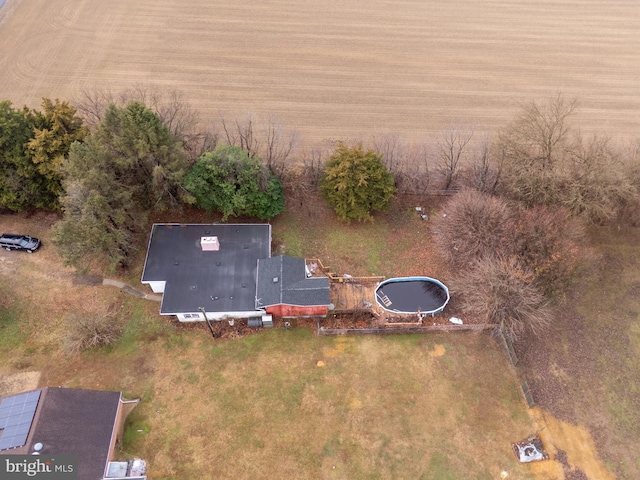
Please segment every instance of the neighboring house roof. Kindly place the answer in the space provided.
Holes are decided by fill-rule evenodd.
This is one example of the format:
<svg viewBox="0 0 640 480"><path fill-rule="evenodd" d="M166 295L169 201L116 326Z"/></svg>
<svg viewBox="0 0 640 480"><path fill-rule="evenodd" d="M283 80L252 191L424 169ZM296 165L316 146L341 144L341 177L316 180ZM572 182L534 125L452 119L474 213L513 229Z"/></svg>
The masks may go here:
<svg viewBox="0 0 640 480"><path fill-rule="evenodd" d="M256 278L257 259L270 257L271 241L271 226L267 224L153 224L141 283L165 281L161 314L176 315L182 313L197 313L203 306L207 312L242 312L255 310ZM202 251L201 237L218 238L219 249L215 251Z"/></svg>
<svg viewBox="0 0 640 480"><path fill-rule="evenodd" d="M258 264L258 285L256 303L256 308L265 308L269 306L283 304L301 306L312 306L327 305L331 304L328 277L306 277L305 259L287 256L277 256L271 258L259 259Z"/></svg>
<svg viewBox="0 0 640 480"><path fill-rule="evenodd" d="M90 480L103 479L115 437L121 398L121 393L117 392L45 387L43 389L4 398L1 405L20 403L20 399L40 393L34 416L31 418L28 436L22 445L0 451L0 454L31 454L36 443L44 444L41 454L64 454L77 455L78 463L78 478Z"/></svg>

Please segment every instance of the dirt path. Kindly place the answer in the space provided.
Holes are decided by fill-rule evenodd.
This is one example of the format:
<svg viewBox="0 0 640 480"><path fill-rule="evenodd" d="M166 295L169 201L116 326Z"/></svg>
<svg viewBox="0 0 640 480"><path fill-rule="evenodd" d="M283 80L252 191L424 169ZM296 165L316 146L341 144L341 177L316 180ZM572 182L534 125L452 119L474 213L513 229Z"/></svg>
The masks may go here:
<svg viewBox="0 0 640 480"><path fill-rule="evenodd" d="M162 302L162 295L149 294L133 288L130 286L118 280L104 278L102 281L102 285L113 286L139 298L158 302Z"/></svg>

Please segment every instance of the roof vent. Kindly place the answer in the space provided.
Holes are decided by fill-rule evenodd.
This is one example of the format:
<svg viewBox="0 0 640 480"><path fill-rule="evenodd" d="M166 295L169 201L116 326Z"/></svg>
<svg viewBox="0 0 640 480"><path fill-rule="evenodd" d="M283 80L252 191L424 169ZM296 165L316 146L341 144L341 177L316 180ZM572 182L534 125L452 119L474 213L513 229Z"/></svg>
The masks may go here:
<svg viewBox="0 0 640 480"><path fill-rule="evenodd" d="M202 251L218 251L220 247L219 242L217 236L206 236L201 238L201 245Z"/></svg>
<svg viewBox="0 0 640 480"><path fill-rule="evenodd" d="M275 276L277 277L273 277L272 281L274 282L272 283L278 283L279 279L279 277Z"/></svg>

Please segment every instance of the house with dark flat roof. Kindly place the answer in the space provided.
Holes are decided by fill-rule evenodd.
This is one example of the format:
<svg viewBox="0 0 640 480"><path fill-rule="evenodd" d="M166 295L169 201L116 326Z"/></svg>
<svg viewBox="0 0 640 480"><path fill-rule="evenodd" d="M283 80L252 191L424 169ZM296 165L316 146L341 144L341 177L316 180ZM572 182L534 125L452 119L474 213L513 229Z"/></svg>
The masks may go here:
<svg viewBox="0 0 640 480"><path fill-rule="evenodd" d="M160 313L164 315L176 315L180 321L198 321L211 320L260 317L266 314L278 316L307 316L326 315L329 303L328 278L306 278L304 258L276 257L271 260L271 226L267 224L154 224L151 233L141 282L149 285L154 292L163 294ZM283 280L274 282L275 277Z"/></svg>
<svg viewBox="0 0 640 480"><path fill-rule="evenodd" d="M257 260L270 257L271 241L271 226L267 224L153 224L141 282L149 285L155 293L163 293L160 314L165 315L176 315L180 321L193 321L204 320L204 311L210 320L259 317L265 312L255 310Z"/></svg>
<svg viewBox="0 0 640 480"><path fill-rule="evenodd" d="M258 260L256 308L264 309L267 314L282 317L295 317L326 316L331 303L330 299L329 282L328 277L308 277L305 259L287 256L277 256Z"/></svg>
<svg viewBox="0 0 640 480"><path fill-rule="evenodd" d="M114 465L129 462L113 462L116 444L122 437L126 416L140 400L125 400L120 392L85 390L81 389L44 387L44 388L3 398L0 403L0 455L27 455L31 454L50 455L77 455L77 478L85 480L101 480L116 477L109 475L110 467L113 472ZM130 469L125 468L117 478L145 478L144 473L132 475Z"/></svg>

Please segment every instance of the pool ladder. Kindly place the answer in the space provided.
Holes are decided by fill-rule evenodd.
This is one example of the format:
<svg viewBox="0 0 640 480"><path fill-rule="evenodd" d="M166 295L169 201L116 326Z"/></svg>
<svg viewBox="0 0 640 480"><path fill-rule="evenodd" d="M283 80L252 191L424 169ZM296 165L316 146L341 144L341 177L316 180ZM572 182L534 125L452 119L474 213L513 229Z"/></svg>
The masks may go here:
<svg viewBox="0 0 640 480"><path fill-rule="evenodd" d="M389 307L392 303L386 294L384 294L381 290L378 294L378 296L383 303L386 307Z"/></svg>

